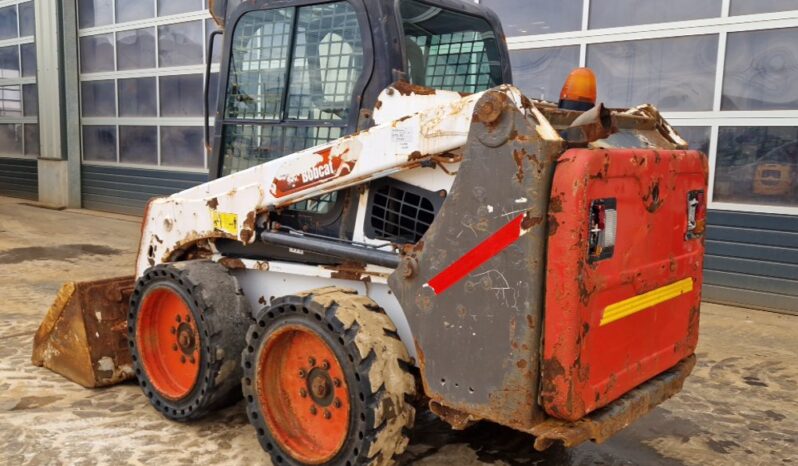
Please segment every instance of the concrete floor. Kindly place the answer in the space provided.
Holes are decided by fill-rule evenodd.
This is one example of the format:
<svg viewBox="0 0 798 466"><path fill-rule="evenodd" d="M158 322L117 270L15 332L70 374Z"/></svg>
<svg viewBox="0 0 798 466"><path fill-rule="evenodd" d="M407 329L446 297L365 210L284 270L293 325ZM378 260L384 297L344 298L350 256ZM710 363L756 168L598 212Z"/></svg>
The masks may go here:
<svg viewBox="0 0 798 466"><path fill-rule="evenodd" d="M0 196L0 464L268 464L245 417L241 404L189 425L171 423L152 410L136 385L127 384L107 389L87 390L30 363L32 336L62 282L131 274L139 232L138 219L83 211L55 211ZM684 391L603 445L588 444L569 450L554 448L544 453L533 452L531 437L485 423L463 432L454 432L428 414L420 414L408 451L401 460L402 464L441 465L518 464L551 465L781 465L798 463L798 317L707 304L702 307L702 328L698 366L686 385Z"/></svg>

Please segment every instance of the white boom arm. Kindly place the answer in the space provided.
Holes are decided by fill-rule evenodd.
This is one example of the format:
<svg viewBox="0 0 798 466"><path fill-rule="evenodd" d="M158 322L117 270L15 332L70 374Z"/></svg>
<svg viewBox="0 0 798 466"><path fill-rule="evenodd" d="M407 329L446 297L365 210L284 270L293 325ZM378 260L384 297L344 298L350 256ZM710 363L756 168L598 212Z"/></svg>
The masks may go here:
<svg viewBox="0 0 798 466"><path fill-rule="evenodd" d="M417 94L390 87L381 94L375 115L376 126L368 130L286 156L203 184L168 197L151 200L145 213L136 271L138 277L149 267L169 260L175 253L207 238L225 238L238 240L245 244L255 241L255 221L259 212L281 207L418 166L425 157L456 150L466 144L474 108L483 93L462 97L456 92L440 91ZM497 90L504 93L521 109L522 94L516 87L502 85ZM543 130L557 134L541 115L538 119L544 126Z"/></svg>

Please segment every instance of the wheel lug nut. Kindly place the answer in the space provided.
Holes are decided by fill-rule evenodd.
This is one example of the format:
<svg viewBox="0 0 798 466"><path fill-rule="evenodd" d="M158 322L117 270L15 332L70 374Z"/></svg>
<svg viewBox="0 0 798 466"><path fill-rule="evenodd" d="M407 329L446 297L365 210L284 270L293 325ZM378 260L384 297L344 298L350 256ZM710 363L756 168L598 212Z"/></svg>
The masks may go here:
<svg viewBox="0 0 798 466"><path fill-rule="evenodd" d="M330 411L325 409L324 414L323 414L325 419L330 419L331 417L331 413Z"/></svg>
<svg viewBox="0 0 798 466"><path fill-rule="evenodd" d="M336 387L340 387L341 385L341 380L337 378L336 377L333 381L333 382Z"/></svg>
<svg viewBox="0 0 798 466"><path fill-rule="evenodd" d="M195 360L194 356L190 356L189 360L191 364L195 364L196 360Z"/></svg>
<svg viewBox="0 0 798 466"><path fill-rule="evenodd" d="M303 388L301 389L300 390L300 395L302 398L306 398L307 396L307 390Z"/></svg>
<svg viewBox="0 0 798 466"><path fill-rule="evenodd" d="M172 350L175 351L179 350L178 349L178 348L177 344L173 344L172 346Z"/></svg>
<svg viewBox="0 0 798 466"><path fill-rule="evenodd" d="M180 360L181 363L184 364L186 363L186 357L183 355L181 355Z"/></svg>
<svg viewBox="0 0 798 466"><path fill-rule="evenodd" d="M334 400L334 404L335 408L341 408L342 404L341 400L337 398Z"/></svg>
<svg viewBox="0 0 798 466"><path fill-rule="evenodd" d="M305 378L307 374L305 370L304 369L300 369L299 372L299 377L304 379Z"/></svg>
<svg viewBox="0 0 798 466"><path fill-rule="evenodd" d="M176 320L179 324L182 320L180 315L179 315L176 316Z"/></svg>
<svg viewBox="0 0 798 466"><path fill-rule="evenodd" d="M176 329L175 327L171 327L170 331L172 335L176 334Z"/></svg>
<svg viewBox="0 0 798 466"><path fill-rule="evenodd" d="M312 357L311 356L308 360L308 361L311 366L315 366L316 364L316 359Z"/></svg>
<svg viewBox="0 0 798 466"><path fill-rule="evenodd" d="M328 361L324 360L322 363L322 369L327 370L331 369L330 368L330 364Z"/></svg>
<svg viewBox="0 0 798 466"><path fill-rule="evenodd" d="M317 409L315 405L310 407L310 413L315 416L317 413Z"/></svg>
<svg viewBox="0 0 798 466"><path fill-rule="evenodd" d="M191 322L191 317L190 315L186 315L185 320L188 324L189 323Z"/></svg>

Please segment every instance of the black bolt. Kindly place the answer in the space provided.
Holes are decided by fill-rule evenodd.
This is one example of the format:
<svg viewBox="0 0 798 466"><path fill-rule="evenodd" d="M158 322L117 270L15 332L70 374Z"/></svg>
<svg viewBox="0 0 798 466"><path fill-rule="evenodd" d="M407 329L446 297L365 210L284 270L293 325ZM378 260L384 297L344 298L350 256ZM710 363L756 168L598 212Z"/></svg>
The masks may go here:
<svg viewBox="0 0 798 466"><path fill-rule="evenodd" d="M336 387L340 387L341 385L341 380L337 378L336 377L333 381L333 382Z"/></svg>
<svg viewBox="0 0 798 466"><path fill-rule="evenodd" d="M326 419L330 419L331 417L331 413L330 411L325 409L324 414L324 418Z"/></svg>
<svg viewBox="0 0 798 466"><path fill-rule="evenodd" d="M315 405L314 405L310 407L310 413L315 416L317 413L317 409Z"/></svg>
<svg viewBox="0 0 798 466"><path fill-rule="evenodd" d="M186 357L183 355L181 355L180 360L181 363L184 364L186 363Z"/></svg>
<svg viewBox="0 0 798 466"><path fill-rule="evenodd" d="M304 369L300 369L299 372L299 377L304 379L305 378L307 374L305 370Z"/></svg>
<svg viewBox="0 0 798 466"><path fill-rule="evenodd" d="M178 348L177 344L173 344L172 346L172 350L175 351L179 350L178 349Z"/></svg>
<svg viewBox="0 0 798 466"><path fill-rule="evenodd" d="M195 358L193 357L195 356L191 356L190 355L189 360L191 364L195 364L196 362Z"/></svg>
<svg viewBox="0 0 798 466"><path fill-rule="evenodd" d="M172 335L173 334L176 334L176 329L175 327L171 327L170 331Z"/></svg>
<svg viewBox="0 0 798 466"><path fill-rule="evenodd" d="M311 366L315 366L316 365L316 361L315 358L311 357L308 360L308 361Z"/></svg>
<svg viewBox="0 0 798 466"><path fill-rule="evenodd" d="M187 313L185 320L187 323L191 322L191 316L188 314Z"/></svg>
<svg viewBox="0 0 798 466"><path fill-rule="evenodd" d="M334 404L335 408L340 408L342 407L342 403L340 399L336 398L334 401Z"/></svg>
<svg viewBox="0 0 798 466"><path fill-rule="evenodd" d="M182 320L180 315L179 315L176 316L176 320L179 324Z"/></svg>
<svg viewBox="0 0 798 466"><path fill-rule="evenodd" d="M326 360L324 360L321 367L325 370L329 370L330 368L330 363Z"/></svg>
<svg viewBox="0 0 798 466"><path fill-rule="evenodd" d="M306 398L307 396L307 390L303 388L301 389L300 390L300 395L302 398Z"/></svg>

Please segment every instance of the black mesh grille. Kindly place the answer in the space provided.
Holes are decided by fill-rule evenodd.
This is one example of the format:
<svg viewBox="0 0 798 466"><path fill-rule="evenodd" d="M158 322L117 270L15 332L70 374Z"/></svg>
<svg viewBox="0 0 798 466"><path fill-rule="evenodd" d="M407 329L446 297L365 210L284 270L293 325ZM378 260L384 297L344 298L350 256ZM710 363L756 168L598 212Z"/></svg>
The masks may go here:
<svg viewBox="0 0 798 466"><path fill-rule="evenodd" d="M420 240L433 222L439 203L434 202L438 194L421 190L399 182L385 183L373 187L370 218L371 234L376 239L383 239L400 243L415 243Z"/></svg>
<svg viewBox="0 0 798 466"><path fill-rule="evenodd" d="M496 85L492 80L491 69L489 60L482 35L476 32L469 31L450 34L444 34L430 38L424 37L414 38L416 42L425 52L427 56L426 81L427 86L437 89L474 93L486 90Z"/></svg>

